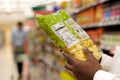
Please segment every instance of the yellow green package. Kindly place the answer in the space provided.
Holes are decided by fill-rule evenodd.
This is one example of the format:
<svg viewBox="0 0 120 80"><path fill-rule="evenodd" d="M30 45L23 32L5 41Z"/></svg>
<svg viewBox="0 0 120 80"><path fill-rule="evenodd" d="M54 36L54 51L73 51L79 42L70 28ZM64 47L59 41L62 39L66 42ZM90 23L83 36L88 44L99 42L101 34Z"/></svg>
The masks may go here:
<svg viewBox="0 0 120 80"><path fill-rule="evenodd" d="M42 15L37 15L36 17L40 27L44 30L50 39L58 46L67 53L72 56L78 59L79 60L85 61L87 60L85 56L83 51L83 47L87 47L90 51L92 51L94 56L99 60L101 56L101 54L99 52L97 47L93 43L93 42L86 33L72 18L63 10L59 10L59 11L53 14L49 15L41 16Z"/></svg>

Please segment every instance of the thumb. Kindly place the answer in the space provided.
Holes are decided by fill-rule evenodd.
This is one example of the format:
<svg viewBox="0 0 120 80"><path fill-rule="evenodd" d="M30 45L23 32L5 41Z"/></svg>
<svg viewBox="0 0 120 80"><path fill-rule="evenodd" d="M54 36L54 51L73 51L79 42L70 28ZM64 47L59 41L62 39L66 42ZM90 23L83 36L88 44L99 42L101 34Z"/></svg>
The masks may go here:
<svg viewBox="0 0 120 80"><path fill-rule="evenodd" d="M93 58L92 52L89 51L88 48L85 47L84 49L84 53L88 60L91 60L89 59Z"/></svg>

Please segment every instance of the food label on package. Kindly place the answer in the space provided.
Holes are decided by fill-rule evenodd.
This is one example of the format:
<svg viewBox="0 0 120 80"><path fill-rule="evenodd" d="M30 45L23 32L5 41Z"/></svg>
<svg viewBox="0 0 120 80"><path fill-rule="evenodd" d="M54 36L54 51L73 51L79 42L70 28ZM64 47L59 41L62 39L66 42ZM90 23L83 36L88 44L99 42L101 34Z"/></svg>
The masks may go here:
<svg viewBox="0 0 120 80"><path fill-rule="evenodd" d="M67 46L69 48L79 42L79 40L68 30L62 22L60 22L56 24L51 27L52 29L59 38L63 41L64 41L64 42Z"/></svg>
<svg viewBox="0 0 120 80"><path fill-rule="evenodd" d="M71 18L66 21L65 22L66 24L71 26L74 30L83 40L90 37L88 35L76 22Z"/></svg>

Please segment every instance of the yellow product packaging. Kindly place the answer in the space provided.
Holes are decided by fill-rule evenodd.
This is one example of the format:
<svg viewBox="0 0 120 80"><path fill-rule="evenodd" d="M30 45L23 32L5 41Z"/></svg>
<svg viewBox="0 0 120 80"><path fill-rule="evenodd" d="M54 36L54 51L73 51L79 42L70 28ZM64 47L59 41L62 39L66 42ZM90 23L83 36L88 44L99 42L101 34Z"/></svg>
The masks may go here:
<svg viewBox="0 0 120 80"><path fill-rule="evenodd" d="M51 40L58 46L67 53L72 56L79 60L85 61L87 60L86 56L85 56L83 51L83 47L87 47L93 54L96 58L98 61L101 57L101 54L96 46L96 45L93 44L93 42L83 29L63 10L59 10L59 11L53 14L49 15L42 16L38 15L36 17L39 25L46 33Z"/></svg>
<svg viewBox="0 0 120 80"><path fill-rule="evenodd" d="M61 79L62 80L76 80L74 77L67 72L65 71L61 71L59 74L59 75Z"/></svg>

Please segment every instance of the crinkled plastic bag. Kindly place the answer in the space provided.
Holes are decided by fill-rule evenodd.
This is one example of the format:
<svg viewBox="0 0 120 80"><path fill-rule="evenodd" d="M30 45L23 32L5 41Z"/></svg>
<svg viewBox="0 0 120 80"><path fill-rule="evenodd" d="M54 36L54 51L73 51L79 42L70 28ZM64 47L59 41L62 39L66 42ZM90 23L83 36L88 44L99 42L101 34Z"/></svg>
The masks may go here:
<svg viewBox="0 0 120 80"><path fill-rule="evenodd" d="M51 40L58 46L67 53L72 56L78 59L79 60L86 61L87 59L85 55L84 56L83 48L86 47L91 51L96 58L97 59L99 60L101 58L101 54L96 46L85 31L67 14L64 10L59 10L59 11L53 14L49 15L41 16L42 15L37 15L36 17L39 25L46 33Z"/></svg>

